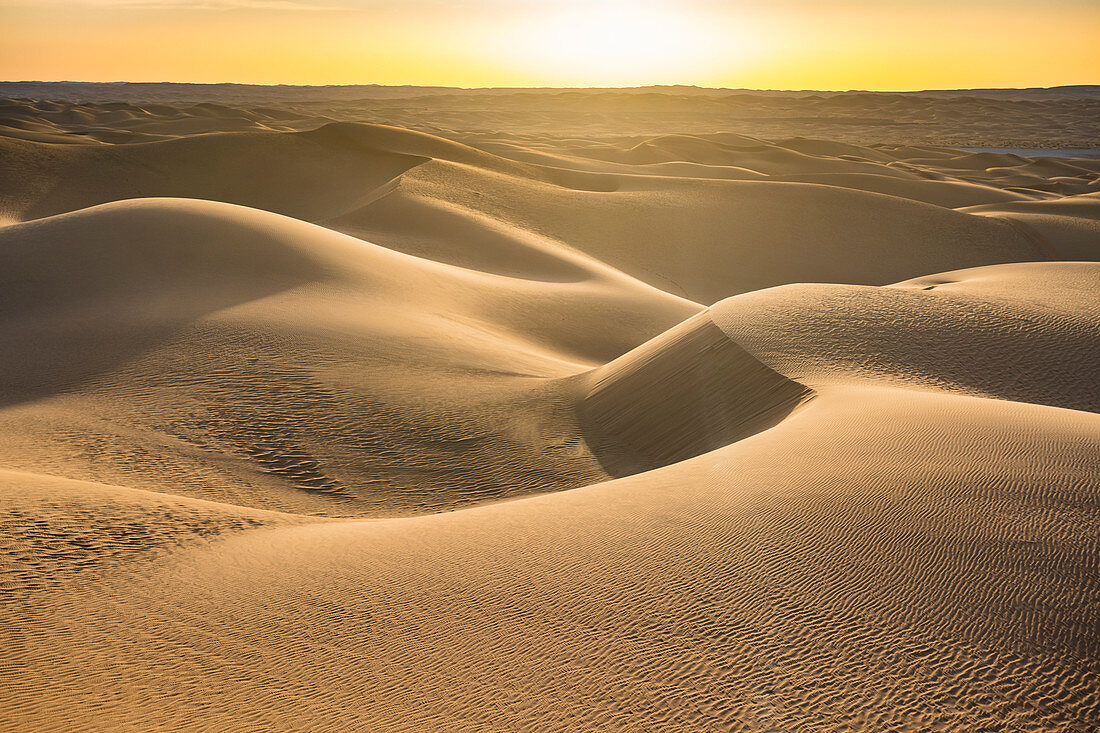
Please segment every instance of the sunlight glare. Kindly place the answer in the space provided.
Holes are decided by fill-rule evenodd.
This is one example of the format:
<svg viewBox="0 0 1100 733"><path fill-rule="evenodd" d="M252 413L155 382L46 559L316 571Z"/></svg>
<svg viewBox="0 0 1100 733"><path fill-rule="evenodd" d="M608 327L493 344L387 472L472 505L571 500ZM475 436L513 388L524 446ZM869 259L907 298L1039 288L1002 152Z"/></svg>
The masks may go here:
<svg viewBox="0 0 1100 733"><path fill-rule="evenodd" d="M607 2L566 5L557 9L533 13L517 30L507 50L515 62L529 69L532 74L574 79L576 84L676 83L693 75L710 71L720 58L725 61L738 56L745 45L732 38L722 38L700 18L685 11L677 11L670 5L657 5L651 2L613 1Z"/></svg>

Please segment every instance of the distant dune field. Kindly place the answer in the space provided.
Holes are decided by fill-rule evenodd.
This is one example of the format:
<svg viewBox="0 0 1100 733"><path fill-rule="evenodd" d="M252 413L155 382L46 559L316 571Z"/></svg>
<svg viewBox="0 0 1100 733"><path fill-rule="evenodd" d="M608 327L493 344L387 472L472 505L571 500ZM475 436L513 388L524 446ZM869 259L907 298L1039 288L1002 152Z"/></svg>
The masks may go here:
<svg viewBox="0 0 1100 733"><path fill-rule="evenodd" d="M1094 731L1100 715L1100 156L967 151L951 147L1097 147L1095 95L759 96L737 120L712 110L726 95L650 90L614 93L379 93L375 99L181 99L179 88L87 101L1 85L0 239L0 730L381 730ZM817 127L795 111L850 106Z"/></svg>

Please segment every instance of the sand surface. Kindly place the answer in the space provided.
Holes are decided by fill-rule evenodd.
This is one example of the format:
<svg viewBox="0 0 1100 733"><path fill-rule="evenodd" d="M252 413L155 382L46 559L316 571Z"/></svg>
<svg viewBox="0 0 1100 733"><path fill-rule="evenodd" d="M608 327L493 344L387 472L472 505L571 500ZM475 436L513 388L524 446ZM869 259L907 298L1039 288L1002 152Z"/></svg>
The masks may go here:
<svg viewBox="0 0 1100 733"><path fill-rule="evenodd" d="M875 106L909 129L833 121L846 134L804 136L789 119L710 126L697 105L727 103L714 94L644 90L615 93L378 93L374 99L181 100L177 89L122 101L74 100L59 86L56 101L16 96L0 103L0 730L281 730L1096 731L1100 712L1100 158L966 151L929 142L936 135L975 147L1096 147L1092 96L759 96L759 104ZM1000 138L1024 107L1032 106L1027 132Z"/></svg>

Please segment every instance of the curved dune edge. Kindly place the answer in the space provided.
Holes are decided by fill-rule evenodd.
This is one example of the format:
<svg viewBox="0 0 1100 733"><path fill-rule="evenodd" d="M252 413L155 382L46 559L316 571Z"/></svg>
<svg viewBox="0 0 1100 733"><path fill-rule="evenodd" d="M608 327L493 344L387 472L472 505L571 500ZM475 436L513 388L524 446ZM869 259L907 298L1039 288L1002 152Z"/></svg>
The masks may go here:
<svg viewBox="0 0 1100 733"><path fill-rule="evenodd" d="M727 336L705 311L585 376L587 392L579 407L589 433L587 440L611 475L641 472L693 457L730 444L776 424L813 395L810 390L761 364Z"/></svg>
<svg viewBox="0 0 1100 733"><path fill-rule="evenodd" d="M931 275L881 288L849 285L796 284L735 296L708 309L717 325L765 365L820 392L862 382L912 389L963 394L1094 412L1100 411L1100 305L1094 295L1100 287L1100 264L1093 262L1034 262L986 266Z"/></svg>
<svg viewBox="0 0 1100 733"><path fill-rule="evenodd" d="M1075 260L1096 260L1100 254L1100 194L1088 193L1069 197L1038 201L1022 201L1010 203L973 206L963 209L968 213L1000 219L1013 223L1042 243L1050 251L1058 253L1058 259Z"/></svg>

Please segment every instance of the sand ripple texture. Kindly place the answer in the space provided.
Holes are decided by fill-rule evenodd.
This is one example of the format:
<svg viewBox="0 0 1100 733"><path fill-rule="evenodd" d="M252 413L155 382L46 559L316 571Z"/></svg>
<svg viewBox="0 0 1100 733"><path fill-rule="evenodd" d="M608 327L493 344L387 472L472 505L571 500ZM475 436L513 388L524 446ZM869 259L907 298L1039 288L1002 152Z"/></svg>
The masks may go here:
<svg viewBox="0 0 1100 733"><path fill-rule="evenodd" d="M0 110L0 731L589 731L1095 731L1100 725L1100 164L1095 159L966 152L915 141L882 144L741 134L584 135L550 114L538 129L487 134L469 109L440 97L452 128L427 132L351 120L352 101L227 106L154 99L114 104L9 100Z"/></svg>

